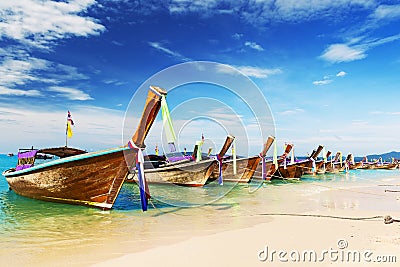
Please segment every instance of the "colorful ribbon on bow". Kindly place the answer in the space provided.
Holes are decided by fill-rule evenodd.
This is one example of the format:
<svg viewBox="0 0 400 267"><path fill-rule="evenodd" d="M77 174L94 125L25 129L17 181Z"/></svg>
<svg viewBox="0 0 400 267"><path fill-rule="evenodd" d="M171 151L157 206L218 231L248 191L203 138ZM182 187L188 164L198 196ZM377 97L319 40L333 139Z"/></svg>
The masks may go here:
<svg viewBox="0 0 400 267"><path fill-rule="evenodd" d="M262 180L264 180L264 182L267 178L266 167L265 156L262 156L261 152L259 155L261 159L262 165Z"/></svg>
<svg viewBox="0 0 400 267"><path fill-rule="evenodd" d="M137 150L136 162L136 166L138 173L138 177L140 193L141 203L142 209L143 211L147 211L148 200L150 197L149 189L145 178L144 171L144 158L143 154L142 149L137 146L136 145L133 141L134 140L130 140L128 143L129 148Z"/></svg>
<svg viewBox="0 0 400 267"><path fill-rule="evenodd" d="M219 185L223 185L222 169L222 159L223 161L222 157L219 156L219 154L217 154L216 157L217 160L219 165L219 175L218 179Z"/></svg>
<svg viewBox="0 0 400 267"><path fill-rule="evenodd" d="M310 158L310 159L312 162L312 172L316 172L316 166L315 159L314 158Z"/></svg>

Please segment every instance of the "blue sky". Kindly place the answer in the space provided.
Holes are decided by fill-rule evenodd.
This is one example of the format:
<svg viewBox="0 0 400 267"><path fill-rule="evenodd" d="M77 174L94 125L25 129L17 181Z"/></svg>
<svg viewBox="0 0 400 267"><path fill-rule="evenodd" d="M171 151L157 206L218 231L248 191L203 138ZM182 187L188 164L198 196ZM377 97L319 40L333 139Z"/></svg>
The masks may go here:
<svg viewBox="0 0 400 267"><path fill-rule="evenodd" d="M124 113L132 96L139 86L154 74L170 66L194 60L219 62L233 66L248 76L262 91L270 106L276 125L276 136L281 148L284 142L294 142L297 154L305 154L321 144L334 151L351 152L358 155L399 150L400 116L400 1L348 0L282 0L224 1L220 0L120 1L81 0L71 1L20 0L0 2L0 9L0 153L15 152L19 147L64 145L66 112L70 110L75 122L74 137L69 140L71 145L91 150L121 145ZM177 97L169 102L171 110L181 102Z"/></svg>

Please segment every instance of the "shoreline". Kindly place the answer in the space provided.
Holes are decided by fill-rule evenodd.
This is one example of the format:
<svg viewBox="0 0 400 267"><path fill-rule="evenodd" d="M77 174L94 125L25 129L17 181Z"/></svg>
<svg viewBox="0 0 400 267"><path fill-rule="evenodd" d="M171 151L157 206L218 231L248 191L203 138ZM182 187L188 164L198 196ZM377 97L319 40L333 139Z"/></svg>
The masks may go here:
<svg viewBox="0 0 400 267"><path fill-rule="evenodd" d="M349 244L349 249L370 249L380 254L396 254L400 247L400 223L385 225L382 218L362 221L306 216L279 216L275 214L324 215L346 217L366 217L391 215L394 219L400 219L400 193L385 193L385 189L400 189L400 172L374 172L374 176L365 175L372 172L356 172L352 175L343 175L331 176L326 180L307 178L302 182L266 184L253 193L250 185L238 185L229 193L217 201L205 206L191 208L169 207L150 209L146 213L128 210L105 212L95 210L73 209L69 206L54 206L57 210L38 218L24 217L30 221L20 220L28 227L35 227L30 231L34 236L9 239L14 243L4 243L5 249L0 255L3 261L15 266L106 266L130 266L138 262L150 265L173 266L199 266L204 264L214 266L249 266L278 265L282 262L259 261L256 253L266 246L271 250L303 250L312 249L319 252L325 249L336 248L338 240L344 238ZM66 217L58 209L62 207L71 212L70 225L60 224L53 220ZM161 187L159 192L181 193L180 188ZM315 263L321 266L338 263L326 262ZM43 207L52 208L48 203L43 203ZM205 188L192 192L204 192ZM38 208L31 215L42 210ZM126 197L130 196L130 186ZM217 192L212 190L207 192L213 194ZM301 262L295 263L303 267Z"/></svg>
<svg viewBox="0 0 400 267"><path fill-rule="evenodd" d="M96 267L121 266L128 266L134 263L144 263L151 266L197 266L262 266L268 264L288 264L288 262L283 262L276 258L271 258L271 253L264 262L259 259L260 255L263 260L266 256L259 251L271 250L288 252L295 250L301 252L312 250L320 257L322 251L331 249L341 251L338 247L338 241L343 240L348 243L347 251L353 251L357 250L361 252L368 250L372 252L374 257L383 255L396 257L398 263L400 259L399 249L400 245L400 225L396 223L388 225L383 224L383 218L359 221L324 218L288 216L278 216L267 216L270 221L239 229L214 233L204 236L197 236L172 244L157 246L140 252L130 253L120 257L114 258L92 265ZM326 258L324 262L292 262L302 266L308 266L313 263L320 266L335 265L342 266L347 262L340 261L334 262ZM363 266L374 266L374 262L349 262L349 264ZM358 212L357 215L361 217L372 217L377 212ZM400 218L400 211L391 215L396 218ZM349 212L348 216L355 217L353 212ZM336 216L344 216L339 211ZM288 255L285 259L289 261Z"/></svg>
<svg viewBox="0 0 400 267"><path fill-rule="evenodd" d="M396 219L400 219L400 196L382 193L385 188L381 181L374 184L365 183L360 185L346 184L333 188L332 183L325 184L311 183L305 184L301 191L288 197L287 193L294 192L289 188L280 187L282 192L272 197L279 197L276 204L272 198L272 205L258 210L252 214L241 214L240 218L249 220L247 225L243 225L236 229L215 230L205 235L192 233L171 244L155 244L150 248L97 262L91 266L101 267L116 266L127 266L133 263L145 263L151 266L245 266L255 266L289 264L288 262L270 261L259 261L257 253L268 245L270 249L290 251L295 250L301 251L308 250L322 251L337 248L337 242L342 239L348 242L348 250L371 250L375 256L385 255L394 256L400 263L400 224L396 223L385 225L382 218L386 215L390 215ZM292 262L300 266L307 266L314 264L321 266L346 266L346 264L364 266L374 266L380 264L375 262L334 262L326 260L322 262ZM348 217L352 218L381 216L381 218L366 220L353 220L319 217L320 216L329 216ZM316 217L308 216L260 215L283 213L303 215L316 215ZM287 197L286 201L282 201L282 193ZM291 206L287 204L293 201L298 201Z"/></svg>

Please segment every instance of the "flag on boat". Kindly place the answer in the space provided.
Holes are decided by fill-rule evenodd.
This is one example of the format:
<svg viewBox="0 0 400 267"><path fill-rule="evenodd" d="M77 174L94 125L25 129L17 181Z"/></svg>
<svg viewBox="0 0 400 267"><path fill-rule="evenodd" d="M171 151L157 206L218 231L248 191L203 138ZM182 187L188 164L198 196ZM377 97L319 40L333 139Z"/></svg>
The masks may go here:
<svg viewBox="0 0 400 267"><path fill-rule="evenodd" d="M67 134L68 138L71 138L73 134L72 129L72 127L70 126L74 125L74 123L72 119L72 117L70 113L70 111L68 111L67 118Z"/></svg>

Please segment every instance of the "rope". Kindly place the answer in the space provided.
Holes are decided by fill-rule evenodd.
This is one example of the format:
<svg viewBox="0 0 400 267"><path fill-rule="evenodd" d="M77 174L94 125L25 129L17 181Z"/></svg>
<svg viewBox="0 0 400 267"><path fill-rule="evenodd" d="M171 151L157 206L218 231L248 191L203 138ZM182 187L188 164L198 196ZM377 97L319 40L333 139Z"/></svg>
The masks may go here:
<svg viewBox="0 0 400 267"><path fill-rule="evenodd" d="M385 192L400 192L399 190L390 190L386 189Z"/></svg>
<svg viewBox="0 0 400 267"><path fill-rule="evenodd" d="M285 216L304 217L308 217L327 218L339 219L348 220L359 220L357 221L366 220L370 220L384 218L383 216L362 217L352 217L334 216L330 215L310 214L304 214L284 213L260 213L262 214L257 214L255 215L266 216ZM392 218L388 215L384 217L389 217ZM392 220L395 221L397 220Z"/></svg>

